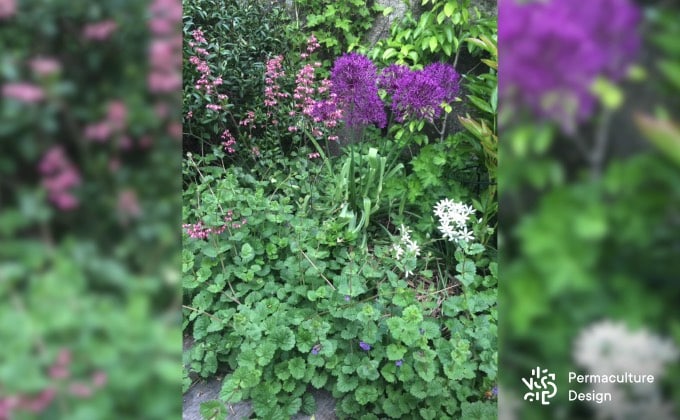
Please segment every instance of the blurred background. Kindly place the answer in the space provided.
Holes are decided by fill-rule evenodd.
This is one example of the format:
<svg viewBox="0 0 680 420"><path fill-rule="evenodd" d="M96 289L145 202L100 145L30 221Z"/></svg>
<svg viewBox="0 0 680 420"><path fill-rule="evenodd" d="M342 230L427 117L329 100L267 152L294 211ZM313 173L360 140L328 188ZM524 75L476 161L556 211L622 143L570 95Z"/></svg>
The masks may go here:
<svg viewBox="0 0 680 420"><path fill-rule="evenodd" d="M181 321L179 288L181 128L181 1L175 0L86 2L21 0L0 0L0 419L174 419L181 411Z"/></svg>
<svg viewBox="0 0 680 420"><path fill-rule="evenodd" d="M562 419L585 418L630 419L680 419L680 306L680 41L680 3L671 1L593 0L588 2L500 0L499 4L500 110L501 144L499 161L500 221L500 379L499 403L501 419ZM580 374L645 373L655 375L654 385L640 386L568 384L568 375L571 370ZM557 393L547 406L523 400L528 390L523 381L538 366L556 374ZM583 393L612 392L613 403L568 401L568 389Z"/></svg>

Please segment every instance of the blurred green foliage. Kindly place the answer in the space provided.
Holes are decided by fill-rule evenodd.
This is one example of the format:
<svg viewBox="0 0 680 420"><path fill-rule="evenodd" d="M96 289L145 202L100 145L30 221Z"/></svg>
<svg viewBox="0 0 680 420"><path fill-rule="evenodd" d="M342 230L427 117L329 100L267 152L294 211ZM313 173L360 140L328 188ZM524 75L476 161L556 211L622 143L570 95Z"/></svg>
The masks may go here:
<svg viewBox="0 0 680 420"><path fill-rule="evenodd" d="M4 18L0 32L0 83L4 96L0 104L0 318L0 418L29 418L109 419L130 418L160 419L174 416L180 409L180 351L181 335L177 308L179 196L178 96L149 88L147 77L151 72L150 45L158 39L149 28L155 23L171 27L164 37L180 36L171 13L162 16L149 10L152 3L120 0L106 3L89 3L21 1L15 14ZM47 174L41 164L55 149L64 152L59 165L68 165L69 174L79 181L64 190L66 167L59 167L60 173ZM59 207L55 194L72 196L74 206ZM17 96L11 94L11 86L30 86ZM166 13L181 6L173 1L165 4ZM36 101L25 96L29 91L42 93ZM95 137L93 127L102 130Z"/></svg>
<svg viewBox="0 0 680 420"><path fill-rule="evenodd" d="M549 124L517 119L503 129L503 145L500 150L501 250L502 280L499 295L501 314L501 360L503 385L509 393L507 401L520 397L528 390L523 387L520 378L529 376L531 369L540 366L557 373L558 394L549 407L524 403L516 414L521 419L565 418L595 418L594 406L567 401L566 372L579 370L574 361L574 342L579 333L594 322L606 319L621 321L634 329L646 329L680 343L677 304L680 294L676 279L680 266L677 257L680 246L680 165L677 157L680 149L677 127L677 89L668 70L680 62L677 53L677 7L662 9L650 5L646 11L648 40L661 46L641 74L653 74L656 67L667 78L632 79L619 86L600 82L598 86L601 113L582 127L576 137L564 134ZM680 408L680 381L676 365L662 378L656 378L662 384L663 398ZM655 115L635 105L635 98L628 96L634 82L645 84L647 94L657 94ZM609 116L620 116L637 124L638 132L626 132L608 125ZM600 140L609 146L601 166L583 150L594 153ZM623 153L631 144L640 152Z"/></svg>

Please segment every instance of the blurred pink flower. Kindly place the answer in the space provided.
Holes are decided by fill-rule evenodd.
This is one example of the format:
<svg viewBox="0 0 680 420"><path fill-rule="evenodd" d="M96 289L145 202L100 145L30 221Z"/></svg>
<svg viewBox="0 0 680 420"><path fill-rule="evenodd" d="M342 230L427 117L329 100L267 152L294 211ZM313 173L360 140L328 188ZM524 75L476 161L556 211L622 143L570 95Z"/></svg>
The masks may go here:
<svg viewBox="0 0 680 420"><path fill-rule="evenodd" d="M91 124L85 127L84 134L84 138L98 142L104 142L110 138L112 132L111 125L106 121L102 121L97 123Z"/></svg>
<svg viewBox="0 0 680 420"><path fill-rule="evenodd" d="M153 71L149 75L147 80L150 91L156 93L171 93L176 91L182 87L182 78L180 73L173 70L174 71Z"/></svg>
<svg viewBox="0 0 680 420"><path fill-rule="evenodd" d="M152 17L149 23L149 26L152 32L157 35L164 35L176 33L180 30L180 23L182 19L182 2L177 0L154 0L150 7L150 11L152 12Z"/></svg>
<svg viewBox="0 0 680 420"><path fill-rule="evenodd" d="M119 130L124 129L127 117L127 109L126 105L121 101L115 100L110 102L109 103L107 113L107 120L113 129Z"/></svg>
<svg viewBox="0 0 680 420"><path fill-rule="evenodd" d="M21 404L22 408L23 408L34 413L38 413L44 411L50 404L54 399L56 395L56 389L52 388L47 388L41 392L38 396L32 399L28 398L24 398Z"/></svg>
<svg viewBox="0 0 680 420"><path fill-rule="evenodd" d="M73 395L78 397L85 398L92 396L93 392L92 388L85 384L81 383L72 383L69 387L69 392Z"/></svg>
<svg viewBox="0 0 680 420"><path fill-rule="evenodd" d="M39 170L43 176L42 184L47 190L49 200L57 207L62 210L71 210L77 207L79 203L77 199L72 193L72 189L81 184L81 177L76 167L68 158L64 150L61 146L54 146L48 150L41 160L38 166Z"/></svg>
<svg viewBox="0 0 680 420"><path fill-rule="evenodd" d="M120 169L121 165L121 163L120 159L114 157L109 160L108 164L108 168L111 173L115 173L116 172Z"/></svg>
<svg viewBox="0 0 680 420"><path fill-rule="evenodd" d="M72 359L70 350L66 349L62 349L59 353L57 357L57 364L64 366L70 364L70 363Z"/></svg>
<svg viewBox="0 0 680 420"><path fill-rule="evenodd" d="M142 213L142 210L140 206L136 192L132 189L127 189L122 191L118 194L117 207L117 211L125 223L130 219L139 217Z"/></svg>
<svg viewBox="0 0 680 420"><path fill-rule="evenodd" d="M61 69L61 65L59 61L53 58L43 57L37 57L29 61L29 65L31 69L36 75L41 76L47 76L59 72Z"/></svg>
<svg viewBox="0 0 680 420"><path fill-rule="evenodd" d="M92 23L85 26L82 33L84 38L88 40L101 41L107 40L111 35L117 28L117 23L112 20L107 20L99 22Z"/></svg>
<svg viewBox="0 0 680 420"><path fill-rule="evenodd" d="M16 0L0 0L0 20L12 17L16 12Z"/></svg>
<svg viewBox="0 0 680 420"><path fill-rule="evenodd" d="M173 122L168 125L167 130L168 135L170 135L173 139L177 140L181 140L183 132L182 131L182 124L177 122Z"/></svg>
<svg viewBox="0 0 680 420"><path fill-rule="evenodd" d="M96 388L100 388L104 386L106 383L108 379L108 377L106 373L102 371L98 371L93 374L92 378L93 384Z"/></svg>
<svg viewBox="0 0 680 420"><path fill-rule="evenodd" d="M182 76L181 72L182 60L182 38L176 34L181 33L182 9L182 1L174 0L154 0L148 8L151 15L148 25L153 37L149 50L150 72L147 79L147 84L150 91L154 93L171 93L181 89L182 85Z"/></svg>
<svg viewBox="0 0 680 420"><path fill-rule="evenodd" d="M62 349L59 353L55 362L50 368L49 371L50 377L54 379L64 379L69 377L70 375L69 365L71 361L71 352L67 349Z"/></svg>
<svg viewBox="0 0 680 420"><path fill-rule="evenodd" d="M43 89L33 84L29 83L20 82L18 83L8 83L2 86L2 96L15 99L21 102L28 103L36 103L42 101L45 97Z"/></svg>

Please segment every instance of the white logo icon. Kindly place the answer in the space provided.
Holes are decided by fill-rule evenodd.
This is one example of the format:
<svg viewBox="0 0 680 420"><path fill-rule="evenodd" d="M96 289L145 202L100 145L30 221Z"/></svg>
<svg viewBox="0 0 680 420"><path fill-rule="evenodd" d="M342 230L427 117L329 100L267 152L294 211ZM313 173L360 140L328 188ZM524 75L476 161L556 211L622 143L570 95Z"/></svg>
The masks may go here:
<svg viewBox="0 0 680 420"><path fill-rule="evenodd" d="M524 400L532 401L540 401L542 405L548 405L551 403L548 400L556 395L557 387L554 382L555 380L555 373L548 373L548 369L541 369L539 366L534 369L532 369L532 374L529 380L522 378L522 380L530 391L524 394Z"/></svg>

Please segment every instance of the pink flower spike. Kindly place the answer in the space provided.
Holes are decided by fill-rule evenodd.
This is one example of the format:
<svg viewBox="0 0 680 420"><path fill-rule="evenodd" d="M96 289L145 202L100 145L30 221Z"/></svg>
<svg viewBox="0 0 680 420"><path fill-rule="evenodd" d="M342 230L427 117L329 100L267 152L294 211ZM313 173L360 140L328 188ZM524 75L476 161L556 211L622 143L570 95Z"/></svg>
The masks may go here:
<svg viewBox="0 0 680 420"><path fill-rule="evenodd" d="M45 97L43 89L35 85L28 83L9 83L2 86L2 96L15 99L21 102L28 103L36 103L42 101Z"/></svg>
<svg viewBox="0 0 680 420"><path fill-rule="evenodd" d="M100 22L92 23L85 26L83 30L83 37L88 40L99 41L104 41L108 39L111 35L117 28L117 23L112 20L106 20Z"/></svg>
<svg viewBox="0 0 680 420"><path fill-rule="evenodd" d="M48 76L55 73L59 72L61 69L61 64L56 59L44 57L37 57L29 61L29 65L34 73L39 76Z"/></svg>

